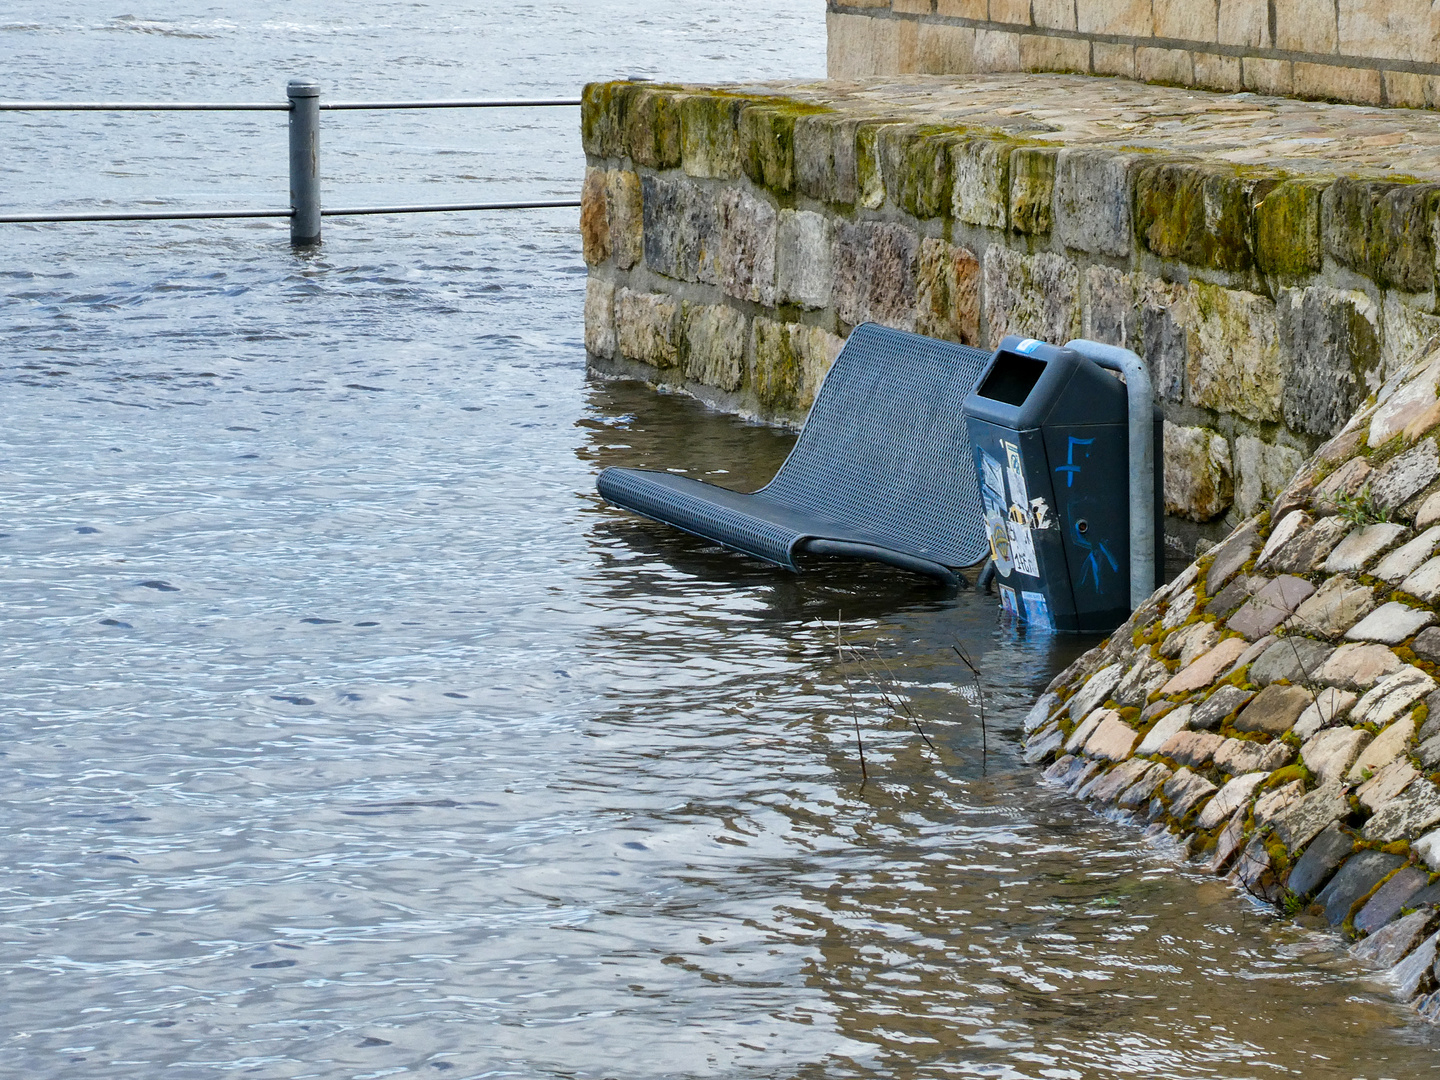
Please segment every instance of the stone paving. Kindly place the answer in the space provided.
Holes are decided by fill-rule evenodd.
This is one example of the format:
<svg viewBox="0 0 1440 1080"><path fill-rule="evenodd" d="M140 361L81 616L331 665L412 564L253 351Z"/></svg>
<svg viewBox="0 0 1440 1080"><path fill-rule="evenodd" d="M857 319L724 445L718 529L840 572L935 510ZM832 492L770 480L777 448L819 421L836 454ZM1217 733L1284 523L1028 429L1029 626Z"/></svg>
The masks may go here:
<svg viewBox="0 0 1440 1080"><path fill-rule="evenodd" d="M1440 1019L1440 633L1429 583L1440 571L1440 539L1432 525L1440 492L1440 462L1414 453L1440 424L1440 350L1395 378L1310 459L1273 502L1154 595L1104 644L1079 659L1053 682L1026 720L1028 759L1082 799L1134 815L1155 834L1171 833L1195 862L1287 912L1311 912L1360 940L1354 954L1389 971L1391 983L1429 1019ZM1336 500L1327 480L1361 462L1371 476L1387 475L1401 462L1408 475L1401 498L1380 498L1368 483L1352 498ZM1248 598L1214 613L1214 599L1239 582ZM1315 535L1325 534L1328 556L1316 555Z"/></svg>

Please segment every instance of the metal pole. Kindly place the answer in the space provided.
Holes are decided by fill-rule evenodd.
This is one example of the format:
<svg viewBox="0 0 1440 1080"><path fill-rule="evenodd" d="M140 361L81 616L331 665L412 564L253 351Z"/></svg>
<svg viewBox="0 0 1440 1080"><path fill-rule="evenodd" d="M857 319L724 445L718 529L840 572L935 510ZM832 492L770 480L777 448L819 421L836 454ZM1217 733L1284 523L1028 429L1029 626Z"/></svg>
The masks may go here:
<svg viewBox="0 0 1440 1080"><path fill-rule="evenodd" d="M319 158L319 83L312 79L291 79L287 86L287 95L290 100L289 139L290 202L293 215L291 222L291 240L293 245L304 246L318 244L321 238L321 212Z"/></svg>

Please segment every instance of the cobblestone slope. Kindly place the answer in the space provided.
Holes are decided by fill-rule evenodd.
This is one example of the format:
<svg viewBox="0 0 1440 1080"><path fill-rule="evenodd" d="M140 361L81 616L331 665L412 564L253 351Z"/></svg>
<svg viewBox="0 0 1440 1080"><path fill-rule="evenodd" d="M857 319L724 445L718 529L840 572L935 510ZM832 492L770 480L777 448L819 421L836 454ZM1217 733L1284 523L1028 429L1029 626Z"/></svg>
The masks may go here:
<svg viewBox="0 0 1440 1080"><path fill-rule="evenodd" d="M1279 497L1157 593L1105 644L1087 654L1057 678L1026 719L1027 759L1079 798L1149 823L1152 832L1173 834L1193 859L1288 913L1311 911L1360 939L1356 953L1391 970L1396 990L1434 1020L1440 1013L1440 652L1440 350L1392 380L1304 465Z"/></svg>

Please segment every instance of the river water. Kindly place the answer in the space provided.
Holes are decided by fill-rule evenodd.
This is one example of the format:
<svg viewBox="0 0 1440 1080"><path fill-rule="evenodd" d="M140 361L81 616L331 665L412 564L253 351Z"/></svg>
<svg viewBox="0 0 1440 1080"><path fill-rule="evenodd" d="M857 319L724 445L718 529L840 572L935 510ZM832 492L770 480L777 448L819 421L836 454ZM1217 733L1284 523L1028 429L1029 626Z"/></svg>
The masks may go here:
<svg viewBox="0 0 1440 1080"><path fill-rule="evenodd" d="M1015 755L1021 716L1036 692L1084 643L1019 637L986 601L896 573L840 565L794 578L603 508L592 490L605 463L674 467L737 486L764 481L791 440L638 386L587 379L581 343L582 267L573 211L329 221L318 253L293 254L278 223L0 227L0 813L0 1075L23 1077L511 1077L1417 1077L1440 1065L1435 1037L1315 930L1282 923L1138 837L1044 788ZM713 80L822 74L823 24L819 0L292 3L108 5L0 5L9 98L278 100L286 77L307 73L344 98L572 94L588 79L628 74ZM284 118L267 115L3 114L3 202L9 209L284 205ZM573 109L540 112L327 114L321 151L331 205L574 195L583 169ZM905 698L934 750L884 703L879 687ZM978 658L986 724L954 651ZM865 660L835 655L836 624Z"/></svg>

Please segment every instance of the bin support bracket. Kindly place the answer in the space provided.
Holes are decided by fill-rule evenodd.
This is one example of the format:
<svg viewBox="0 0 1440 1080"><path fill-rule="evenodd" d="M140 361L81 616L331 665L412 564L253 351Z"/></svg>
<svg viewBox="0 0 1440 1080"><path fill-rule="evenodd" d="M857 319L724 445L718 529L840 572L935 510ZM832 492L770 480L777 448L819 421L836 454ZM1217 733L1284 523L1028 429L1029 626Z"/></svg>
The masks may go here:
<svg viewBox="0 0 1440 1080"><path fill-rule="evenodd" d="M1124 376L1128 401L1128 446L1130 473L1129 498L1130 528L1130 567L1131 611L1138 609L1158 586L1156 555L1154 479L1155 472L1153 395L1149 373L1140 357L1133 351L1085 339L1069 341L1066 346L1103 368L1119 372Z"/></svg>

